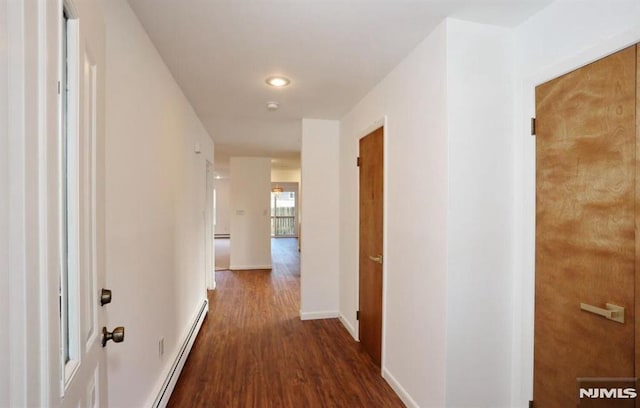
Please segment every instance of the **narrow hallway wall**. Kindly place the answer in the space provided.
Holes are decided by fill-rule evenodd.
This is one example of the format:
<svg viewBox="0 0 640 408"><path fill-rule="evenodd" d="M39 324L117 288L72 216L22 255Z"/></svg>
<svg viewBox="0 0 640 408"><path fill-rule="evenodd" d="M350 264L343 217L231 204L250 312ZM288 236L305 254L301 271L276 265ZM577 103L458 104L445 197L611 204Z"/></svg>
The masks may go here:
<svg viewBox="0 0 640 408"><path fill-rule="evenodd" d="M338 317L338 294L339 290L338 273L339 245L339 141L340 135L339 122L331 120L303 119L302 145L301 224L301 319L316 319Z"/></svg>
<svg viewBox="0 0 640 408"><path fill-rule="evenodd" d="M8 234L9 228L9 207L8 198L9 194L8 163L8 123L7 119L8 97L7 81L8 77L8 63L7 40L8 35L6 22L7 12L7 0L0 0L0 271L9 271ZM10 328L9 279L9 273L0 273L0 327ZM3 369L0 373L0 406L10 406L10 369ZM9 367L10 351L8 336L3 336L0 340L0 367Z"/></svg>
<svg viewBox="0 0 640 408"><path fill-rule="evenodd" d="M270 179L271 163L270 158L248 157L231 157L230 164L231 183L230 188L230 229L231 233L230 252L230 269L271 269L270 211L270 199L271 183Z"/></svg>
<svg viewBox="0 0 640 408"><path fill-rule="evenodd" d="M109 348L109 404L115 407L151 406L206 295L205 284L204 220L206 175L206 159L213 163L213 142L125 0L103 0L102 5L105 12L107 38L106 99L106 255L107 283L113 291L113 301L106 310L108 326L123 325L126 329L126 342ZM158 341L164 337L164 355L159 356ZM200 144L201 154L195 154L195 144Z"/></svg>

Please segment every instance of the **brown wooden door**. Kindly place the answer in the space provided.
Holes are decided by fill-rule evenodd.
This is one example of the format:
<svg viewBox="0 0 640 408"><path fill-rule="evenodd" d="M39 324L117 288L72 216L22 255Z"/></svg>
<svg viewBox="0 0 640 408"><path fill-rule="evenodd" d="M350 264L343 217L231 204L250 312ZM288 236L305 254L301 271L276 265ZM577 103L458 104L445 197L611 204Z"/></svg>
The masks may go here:
<svg viewBox="0 0 640 408"><path fill-rule="evenodd" d="M383 129L379 128L360 140L360 227L359 240L360 244L359 257L359 336L361 344L377 364L381 365L382 309L382 269L383 227Z"/></svg>
<svg viewBox="0 0 640 408"><path fill-rule="evenodd" d="M544 84L536 88L536 247L534 369L534 403L537 408L575 406L579 403L578 377L633 377L635 373L635 279L637 258L636 227L636 186L638 181L636 163L636 48L631 47ZM624 324L581 310L581 302L603 308L608 303L622 306L626 309ZM614 407L620 401L606 400L601 406Z"/></svg>

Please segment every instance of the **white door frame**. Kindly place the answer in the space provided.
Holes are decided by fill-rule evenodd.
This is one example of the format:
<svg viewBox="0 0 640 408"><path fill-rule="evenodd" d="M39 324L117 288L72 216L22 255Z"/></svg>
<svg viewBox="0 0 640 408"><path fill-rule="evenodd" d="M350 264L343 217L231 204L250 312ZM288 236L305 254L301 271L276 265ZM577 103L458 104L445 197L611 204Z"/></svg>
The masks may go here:
<svg viewBox="0 0 640 408"><path fill-rule="evenodd" d="M9 304L9 296L11 292L9 288L10 281L16 276L11 273L9 265L10 252L8 250L10 239L9 223L11 218L9 214L9 197L10 187L8 146L9 148L8 123L8 52L0 52L0 271L4 271L0 275L0 327L10 328ZM0 372L0 406L9 406L11 397L10 390L11 376L9 370L5 369ZM7 19L7 0L0 0L0 50L8 50ZM9 360L11 354L9 336L2 336L0 340L0 367L10 367Z"/></svg>
<svg viewBox="0 0 640 408"><path fill-rule="evenodd" d="M58 294L59 264L59 169L59 121L58 82L60 75L61 17L63 0L0 0L1 20L6 21L6 62L0 58L0 63L5 63L7 84L6 100L6 129L0 130L0 145L6 147L6 160L0 166L0 188L4 194L0 219L7 227L2 233L7 245L5 252L0 252L2 264L7 266L6 307L0 312L8 322L7 331L11 335L1 353L7 353L8 370L0 378L0 390L7 391L0 399L0 403L7 401L9 406L38 406L59 407L61 402L60 335ZM94 4L83 0L75 1L93 13Z"/></svg>
<svg viewBox="0 0 640 408"><path fill-rule="evenodd" d="M358 141L371 133L377 129L383 127L383 228L383 248L382 253L384 261L382 267L382 272L383 276L382 281L382 324L381 347L381 375L387 379L386 356L386 330L387 324L386 320L387 312L387 300L388 276L387 259L388 250L387 246L388 240L387 234L388 230L388 164L388 123L387 116L385 115L376 120L370 125L359 133ZM356 308L359 308L359 265L358 267L355 283L355 290ZM359 262L360 253L359 252L360 226L359 222L356 225L357 230L356 237L356 258ZM359 342L359 321L356 320L356 334L355 339ZM356 217L359 221L359 205L358 204ZM360 187L358 176L358 192Z"/></svg>
<svg viewBox="0 0 640 408"><path fill-rule="evenodd" d="M59 71L58 51L60 35L58 12L62 7L61 0L25 0L6 2L8 103L7 132L0 132L6 135L8 183L8 230L9 320L10 343L9 348L9 406L58 406L60 381L57 303L58 277L56 249L49 244L49 234L54 234L57 227L56 217L50 215L58 210L56 203L48 203L50 180L57 180L56 146L51 146L52 138L58 138L57 80Z"/></svg>
<svg viewBox="0 0 640 408"><path fill-rule="evenodd" d="M204 218L205 226L204 230L205 236L204 240L205 244L205 273L207 289L212 290L216 289L215 272L215 255L213 213L214 201L213 203L214 179L214 174L213 163L206 159L206 174L205 178L206 182L205 195L205 211Z"/></svg>

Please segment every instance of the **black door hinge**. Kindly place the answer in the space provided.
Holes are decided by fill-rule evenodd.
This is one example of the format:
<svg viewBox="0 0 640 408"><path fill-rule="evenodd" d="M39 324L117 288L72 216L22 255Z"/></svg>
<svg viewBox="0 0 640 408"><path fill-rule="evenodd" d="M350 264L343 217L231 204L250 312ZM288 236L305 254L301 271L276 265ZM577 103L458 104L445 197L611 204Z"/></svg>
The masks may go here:
<svg viewBox="0 0 640 408"><path fill-rule="evenodd" d="M532 136L536 135L536 118L531 118L531 134Z"/></svg>
<svg viewBox="0 0 640 408"><path fill-rule="evenodd" d="M356 311L356 320L359 320L360 315L360 311L358 311L360 310Z"/></svg>
<svg viewBox="0 0 640 408"><path fill-rule="evenodd" d="M357 166L360 167L361 163L361 158L359 157L357 157Z"/></svg>

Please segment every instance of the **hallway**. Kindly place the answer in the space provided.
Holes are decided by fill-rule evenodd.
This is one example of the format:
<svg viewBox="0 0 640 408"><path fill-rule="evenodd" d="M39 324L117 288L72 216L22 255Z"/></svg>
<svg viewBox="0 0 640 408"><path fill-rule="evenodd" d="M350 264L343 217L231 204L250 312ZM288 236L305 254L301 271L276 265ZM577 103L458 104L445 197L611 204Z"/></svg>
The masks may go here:
<svg viewBox="0 0 640 408"><path fill-rule="evenodd" d="M169 403L171 407L403 407L402 403L382 377L378 368L352 338L337 319L301 321L299 317L300 288L299 258L296 239L272 239L273 271L222 271L216 273L217 289L209 292L210 312L203 325Z"/></svg>

